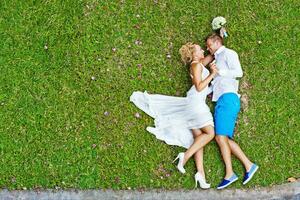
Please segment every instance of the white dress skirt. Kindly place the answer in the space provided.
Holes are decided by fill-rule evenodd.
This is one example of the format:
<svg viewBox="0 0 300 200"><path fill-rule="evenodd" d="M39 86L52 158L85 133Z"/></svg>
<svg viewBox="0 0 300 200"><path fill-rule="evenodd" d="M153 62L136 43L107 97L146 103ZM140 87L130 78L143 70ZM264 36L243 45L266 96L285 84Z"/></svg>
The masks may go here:
<svg viewBox="0 0 300 200"><path fill-rule="evenodd" d="M155 94L148 94L147 91L143 92L137 91L130 96L130 101L134 103L138 108L142 110L154 119L155 127L147 127L146 130L156 136L156 138L165 142L170 145L175 145L187 148L191 146L194 140L191 129L198 129L209 125L213 125L213 118L209 108L206 103L206 97L208 93L208 87L199 92L196 89L194 84L187 93L187 97L178 97ZM206 78L209 74L209 72L203 65L202 76L202 80Z"/></svg>

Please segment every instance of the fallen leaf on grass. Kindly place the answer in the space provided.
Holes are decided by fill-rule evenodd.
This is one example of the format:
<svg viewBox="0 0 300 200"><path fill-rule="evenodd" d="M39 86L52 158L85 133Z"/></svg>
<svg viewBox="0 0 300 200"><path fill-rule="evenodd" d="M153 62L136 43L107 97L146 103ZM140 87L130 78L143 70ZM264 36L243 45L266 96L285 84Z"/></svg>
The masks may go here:
<svg viewBox="0 0 300 200"><path fill-rule="evenodd" d="M241 97L242 106L242 110L245 111L249 110L248 109L249 103L249 98L247 94L243 94Z"/></svg>
<svg viewBox="0 0 300 200"><path fill-rule="evenodd" d="M115 183L119 183L120 182L120 178L118 177L115 178Z"/></svg>
<svg viewBox="0 0 300 200"><path fill-rule="evenodd" d="M293 177L291 177L287 179L289 183L290 182L296 182L297 179Z"/></svg>

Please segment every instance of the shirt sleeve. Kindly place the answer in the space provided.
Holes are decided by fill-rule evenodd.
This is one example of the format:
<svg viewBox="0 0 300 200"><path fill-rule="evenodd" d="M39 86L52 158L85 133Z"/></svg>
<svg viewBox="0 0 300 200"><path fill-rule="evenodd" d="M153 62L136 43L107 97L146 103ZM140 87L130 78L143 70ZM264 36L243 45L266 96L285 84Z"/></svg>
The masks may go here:
<svg viewBox="0 0 300 200"><path fill-rule="evenodd" d="M223 69L219 70L219 75L224 77L231 78L236 78L241 77L243 76L243 72L241 66L238 55L236 52L232 51L233 52L229 51L226 57L226 61L228 65L228 69Z"/></svg>
<svg viewBox="0 0 300 200"><path fill-rule="evenodd" d="M207 90L207 95L211 94L213 91L213 87L214 86L210 85Z"/></svg>

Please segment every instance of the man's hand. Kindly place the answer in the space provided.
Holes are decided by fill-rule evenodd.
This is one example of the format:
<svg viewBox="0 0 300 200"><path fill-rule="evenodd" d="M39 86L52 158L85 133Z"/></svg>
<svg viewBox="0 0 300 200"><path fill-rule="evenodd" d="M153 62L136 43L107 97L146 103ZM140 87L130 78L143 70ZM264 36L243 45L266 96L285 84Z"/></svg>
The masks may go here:
<svg viewBox="0 0 300 200"><path fill-rule="evenodd" d="M213 62L209 64L211 73L214 75L216 75L218 73L218 69L215 62Z"/></svg>

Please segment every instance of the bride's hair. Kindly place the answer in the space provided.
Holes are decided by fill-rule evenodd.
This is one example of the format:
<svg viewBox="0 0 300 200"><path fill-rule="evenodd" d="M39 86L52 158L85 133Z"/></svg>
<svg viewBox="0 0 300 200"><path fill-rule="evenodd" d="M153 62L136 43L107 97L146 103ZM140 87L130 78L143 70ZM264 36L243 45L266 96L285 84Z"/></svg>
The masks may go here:
<svg viewBox="0 0 300 200"><path fill-rule="evenodd" d="M189 42L185 44L179 49L179 54L180 52L182 62L186 65L189 65L192 61L193 57L193 53L195 49L194 44L190 42Z"/></svg>

